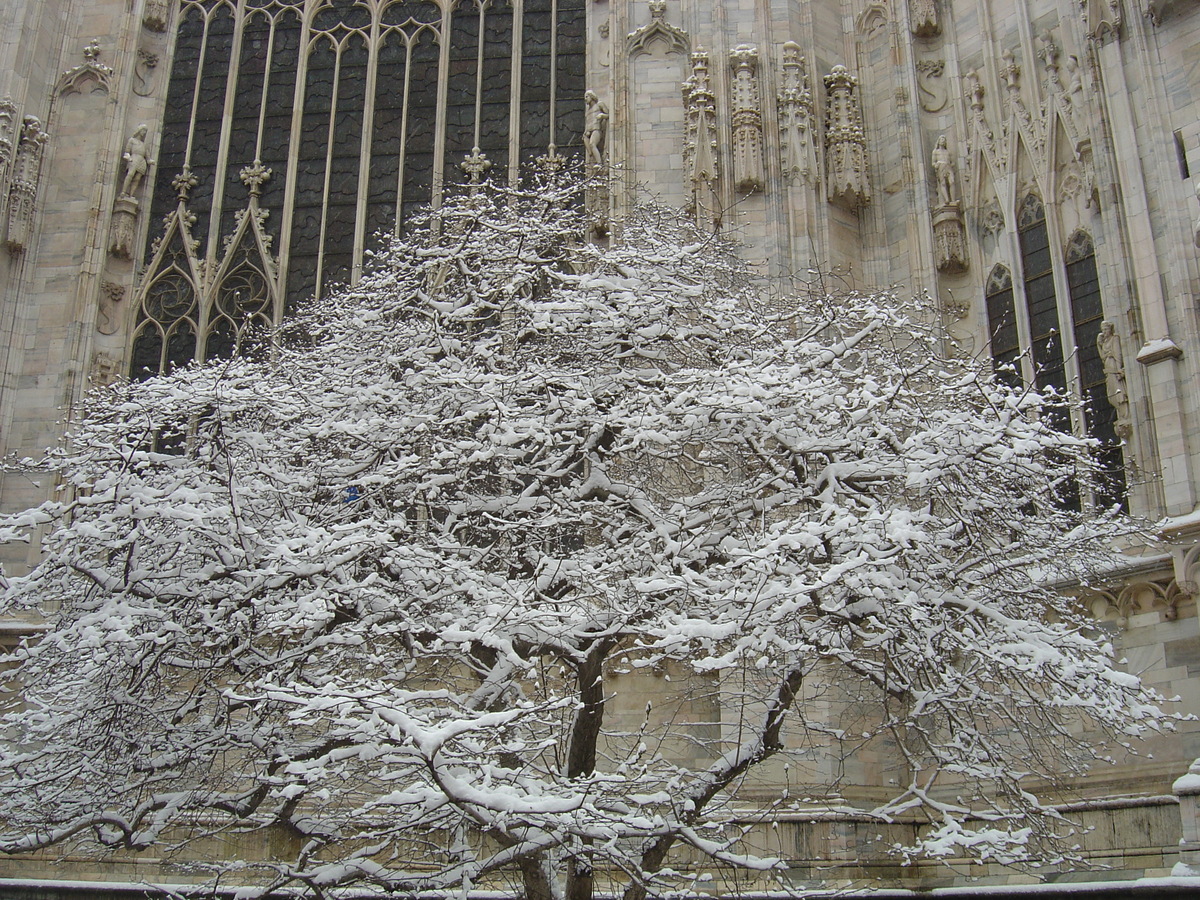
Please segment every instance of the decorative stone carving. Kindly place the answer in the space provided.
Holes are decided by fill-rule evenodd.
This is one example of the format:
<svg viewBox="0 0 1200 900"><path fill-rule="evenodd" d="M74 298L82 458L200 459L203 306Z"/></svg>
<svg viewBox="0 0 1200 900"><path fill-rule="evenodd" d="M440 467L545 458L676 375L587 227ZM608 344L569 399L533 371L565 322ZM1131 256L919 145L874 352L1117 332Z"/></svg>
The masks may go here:
<svg viewBox="0 0 1200 900"><path fill-rule="evenodd" d="M199 185L199 180L191 171L189 166L185 165L183 169L172 181L172 186L176 193L177 200L181 203L186 203L190 198L190 192Z"/></svg>
<svg viewBox="0 0 1200 900"><path fill-rule="evenodd" d="M1193 233L1194 245L1198 248L1200 248L1200 216L1198 216L1194 224ZM1197 181L1194 191L1198 201L1200 201L1200 181Z"/></svg>
<svg viewBox="0 0 1200 900"><path fill-rule="evenodd" d="M119 196L123 198L132 198L142 182L150 166L154 164L154 160L149 157L147 140L148 126L141 123L128 140L122 158L125 164L125 175Z"/></svg>
<svg viewBox="0 0 1200 900"><path fill-rule="evenodd" d="M584 138L585 151L590 170L585 191L585 204L588 211L593 232L600 237L608 233L608 213L610 202L610 195L607 178L607 134L609 119L609 107L591 90L585 92L585 115Z"/></svg>
<svg viewBox="0 0 1200 900"><path fill-rule="evenodd" d="M667 53L676 53L687 54L690 50L690 39L687 33L681 29L666 22L666 0L650 0L649 5L651 21L630 33L627 39L627 49L630 57L643 53L652 52L653 45L660 43L664 45Z"/></svg>
<svg viewBox="0 0 1200 900"><path fill-rule="evenodd" d="M1083 91L1083 74L1080 67L1078 58L1074 55L1069 55L1065 63L1067 81L1065 90L1061 97L1062 104L1066 118L1073 131L1080 134L1085 133L1086 113L1085 101Z"/></svg>
<svg viewBox="0 0 1200 900"><path fill-rule="evenodd" d="M97 329L101 334L110 335L116 333L119 323L119 317L117 311L117 306L125 297L126 289L124 285L112 282L105 281L100 284L99 305L99 315L97 323Z"/></svg>
<svg viewBox="0 0 1200 900"><path fill-rule="evenodd" d="M592 91L588 89L585 93L585 108L584 143L587 161L595 170L605 167L605 157L609 112L607 105Z"/></svg>
<svg viewBox="0 0 1200 900"><path fill-rule="evenodd" d="M1122 17L1120 0L1079 0L1079 5L1085 28L1090 39L1099 42L1118 37L1122 21Z"/></svg>
<svg viewBox="0 0 1200 900"><path fill-rule="evenodd" d="M267 255L274 238L266 232L265 225L270 214L269 210L261 208L260 199L264 185L271 180L273 172L257 159L250 165L242 168L239 173L240 179L248 190L249 196L248 206L236 212L234 216L235 227L223 243L223 249L228 250L241 230L242 221L248 215L253 217L257 226L256 231L260 237L265 262L269 271L274 271L274 260Z"/></svg>
<svg viewBox="0 0 1200 900"><path fill-rule="evenodd" d="M5 177L7 173L9 164L13 157L14 146L17 139L17 108L10 98L0 99L0 189L6 184Z"/></svg>
<svg viewBox="0 0 1200 900"><path fill-rule="evenodd" d="M1047 87L1051 93L1060 91L1062 87L1059 75L1059 63L1060 49L1049 31L1044 31L1038 38L1040 46L1038 50L1038 55L1042 59L1046 75Z"/></svg>
<svg viewBox="0 0 1200 900"><path fill-rule="evenodd" d="M985 89L977 71L971 70L965 76L970 119L967 143L968 155L973 163L982 158L995 173L1002 173L1007 167L1007 150L1006 141L997 138L985 115L984 108ZM968 172L968 178L973 174L978 181L985 174L981 171Z"/></svg>
<svg viewBox="0 0 1200 900"><path fill-rule="evenodd" d="M980 225L985 234L994 235L1002 232L1005 226L1003 211L997 199L993 196L980 208L979 215Z"/></svg>
<svg viewBox="0 0 1200 900"><path fill-rule="evenodd" d="M263 165L257 158L252 164L243 168L239 174L240 179L247 188L253 204L256 205L258 200L261 196L263 187L271 178L273 173L271 169Z"/></svg>
<svg viewBox="0 0 1200 900"><path fill-rule="evenodd" d="M597 52L597 63L601 66L607 68L611 66L612 52L612 45L610 39L611 27L609 21L606 19L598 25L597 32L601 40Z"/></svg>
<svg viewBox="0 0 1200 900"><path fill-rule="evenodd" d="M954 161L945 134L939 136L931 156L931 163L936 186L935 190L937 204L933 211L933 224L936 264L937 269L945 274L958 274L967 270L968 266L964 226Z"/></svg>
<svg viewBox="0 0 1200 900"><path fill-rule="evenodd" d="M1021 136L1025 147L1030 153L1035 169L1044 172L1048 162L1046 156L1048 116L1044 115L1045 107L1035 107L1039 114L1035 117L1025 103L1022 94L1022 70L1011 50L1006 50L1001 54L1003 65L999 74L1006 85L1007 103L1011 120L1006 130L1009 135L1014 127ZM1044 37L1042 50L1045 58L1053 59L1053 75L1047 75L1048 79L1053 78L1051 97L1058 97L1057 74L1057 47L1050 40L1048 48Z"/></svg>
<svg viewBox="0 0 1200 900"><path fill-rule="evenodd" d="M918 75L919 104L924 112L935 113L941 112L945 108L948 101L948 94L941 82L941 77L944 73L945 63L943 59L924 59L916 61L915 65Z"/></svg>
<svg viewBox="0 0 1200 900"><path fill-rule="evenodd" d="M122 156L125 166L125 172L118 198L115 203L110 228L109 251L115 258L130 259L133 254L139 208L139 202L134 195L138 190L154 160L149 157L146 125L142 123L128 140Z"/></svg>
<svg viewBox="0 0 1200 900"><path fill-rule="evenodd" d="M1130 616L1160 610L1165 619L1172 621L1177 618L1179 604L1190 597L1189 590L1175 578L1167 576L1134 580L1127 583L1118 589L1093 586L1082 592L1080 598L1087 606L1095 618L1101 621L1114 621L1121 627L1127 627Z"/></svg>
<svg viewBox="0 0 1200 900"><path fill-rule="evenodd" d="M758 77L758 50L748 45L740 45L730 53L733 83L732 119L733 133L733 171L735 187L740 191L749 192L763 189L765 181L763 158L763 130Z"/></svg>
<svg viewBox="0 0 1200 900"><path fill-rule="evenodd" d="M941 27L938 13L937 0L910 0L910 27L913 34L919 37L932 37L941 33Z"/></svg>
<svg viewBox="0 0 1200 900"><path fill-rule="evenodd" d="M139 205L135 197L121 196L116 201L110 227L110 252L115 258L127 260L132 258L134 244L136 237L136 227Z"/></svg>
<svg viewBox="0 0 1200 900"><path fill-rule="evenodd" d="M479 186L484 175L492 168L492 164L477 145L468 156L460 163L460 167L468 176L471 186Z"/></svg>
<svg viewBox="0 0 1200 900"><path fill-rule="evenodd" d="M815 114L805 58L800 52L800 44L790 41L783 45L783 59L778 107L782 142L784 175L790 181L811 184L816 182L818 175Z"/></svg>
<svg viewBox="0 0 1200 900"><path fill-rule="evenodd" d="M118 381L120 368L118 361L105 351L97 351L94 356L91 369L90 380L94 387L107 387Z"/></svg>
<svg viewBox="0 0 1200 900"><path fill-rule="evenodd" d="M1115 432L1124 441L1128 441L1132 433L1129 402L1123 356L1119 338L1111 321L1103 321L1096 343L1106 378L1107 395L1116 415Z"/></svg>
<svg viewBox="0 0 1200 900"><path fill-rule="evenodd" d="M141 24L148 30L157 33L166 32L169 19L169 5L168 0L146 0Z"/></svg>
<svg viewBox="0 0 1200 900"><path fill-rule="evenodd" d="M49 137L42 129L40 120L33 116L24 116L11 174L6 215L7 223L5 243L11 254L22 253L28 244L32 228L33 211L37 190L44 146Z"/></svg>
<svg viewBox="0 0 1200 900"><path fill-rule="evenodd" d="M953 159L945 134L939 136L931 157L932 168L935 176L938 205L942 207L958 204L958 192L957 181Z"/></svg>
<svg viewBox="0 0 1200 900"><path fill-rule="evenodd" d="M826 134L827 189L829 201L853 212L870 201L870 192L867 174L866 144L861 109L857 95L858 80L842 65L837 65L824 79L827 97Z"/></svg>
<svg viewBox="0 0 1200 900"><path fill-rule="evenodd" d="M159 55L139 47L137 51L137 59L134 70L135 83L133 87L134 94L144 97L149 97L153 93L152 76L159 62Z"/></svg>
<svg viewBox="0 0 1200 900"><path fill-rule="evenodd" d="M933 214L933 226L935 249L935 260L937 269L944 274L959 274L965 272L969 267L961 209L956 205L936 209Z"/></svg>
<svg viewBox="0 0 1200 900"><path fill-rule="evenodd" d="M1031 150L1040 150L1041 143L1037 136L1031 132L1032 117L1022 98L1021 74L1022 70L1011 50L1005 50L1001 56L1003 64L1000 75L1005 84L1009 109L1016 122L1017 128L1023 131L1027 139L1027 144Z"/></svg>
<svg viewBox="0 0 1200 900"><path fill-rule="evenodd" d="M870 0L856 19L855 26L859 33L869 42L877 36L883 36L889 20L888 8L884 0Z"/></svg>
<svg viewBox="0 0 1200 900"><path fill-rule="evenodd" d="M97 40L92 40L83 50L84 63L63 73L60 77L55 89L56 94L63 95L75 92L82 93L87 84L91 83L95 86L90 90L95 91L109 92L114 69L99 62L101 51Z"/></svg>
<svg viewBox="0 0 1200 900"><path fill-rule="evenodd" d="M685 154L685 168L692 185L692 209L697 225L705 229L719 227L721 212L717 191L718 168L717 159L717 137L715 99L710 82L708 53L701 50L691 55L692 75L683 85L683 102L687 112Z"/></svg>

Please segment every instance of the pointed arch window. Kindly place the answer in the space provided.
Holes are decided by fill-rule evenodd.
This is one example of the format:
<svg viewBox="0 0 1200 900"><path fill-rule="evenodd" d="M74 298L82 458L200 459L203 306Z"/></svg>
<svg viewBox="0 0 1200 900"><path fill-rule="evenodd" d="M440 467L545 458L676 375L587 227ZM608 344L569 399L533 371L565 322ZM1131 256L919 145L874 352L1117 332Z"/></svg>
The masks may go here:
<svg viewBox="0 0 1200 900"><path fill-rule="evenodd" d="M278 322L296 303L358 277L375 236L398 228L407 210L438 201L443 185L482 176L516 180L521 164L542 155L581 155L584 120L585 0L178 0L177 25L155 180L150 197L151 221L165 223L148 253L130 364L133 374L157 372L185 358L223 356L236 351L256 322ZM169 286L179 298L166 306L158 298Z"/></svg>
<svg viewBox="0 0 1200 900"><path fill-rule="evenodd" d="M1098 499L1106 506L1124 502L1126 487L1118 415L1109 395L1108 381L1099 347L1103 316L1098 274L1092 239L1084 230L1077 230L1070 239L1065 250L1067 279L1079 372L1080 390L1087 434L1103 444L1101 457L1105 476L1098 490Z"/></svg>
<svg viewBox="0 0 1200 900"><path fill-rule="evenodd" d="M997 264L990 274L984 292L992 356L999 377L1009 381L1021 378L1016 366L1023 351L1028 354L1036 387L1067 393L1078 405L1083 430L1102 444L1101 461L1106 476L1095 489L1095 500L1106 506L1125 502L1126 486L1121 442L1127 435L1128 423L1120 423L1109 396L1107 378L1098 344L1102 328L1103 310L1092 236L1080 228L1071 236L1059 260L1051 249L1045 207L1035 194L1023 198L1017 213L1017 233L1021 275L1017 285L1007 267ZM1070 416L1065 408L1051 411L1054 427L1071 429ZM1066 303L1060 305L1055 283L1067 285ZM1028 347L1022 347L1021 324L1028 336ZM1018 309L1024 316L1024 323L1018 322Z"/></svg>
<svg viewBox="0 0 1200 900"><path fill-rule="evenodd" d="M1045 212L1041 200L1034 195L1028 195L1018 210L1018 234L1035 382L1040 389L1052 388L1064 392L1067 387L1058 309Z"/></svg>
<svg viewBox="0 0 1200 900"><path fill-rule="evenodd" d="M1020 347L1013 300L1013 288L1011 274L1005 266L995 265L989 275L985 291L985 298L992 355L998 376L1007 382L1015 384L1020 382L1019 363Z"/></svg>

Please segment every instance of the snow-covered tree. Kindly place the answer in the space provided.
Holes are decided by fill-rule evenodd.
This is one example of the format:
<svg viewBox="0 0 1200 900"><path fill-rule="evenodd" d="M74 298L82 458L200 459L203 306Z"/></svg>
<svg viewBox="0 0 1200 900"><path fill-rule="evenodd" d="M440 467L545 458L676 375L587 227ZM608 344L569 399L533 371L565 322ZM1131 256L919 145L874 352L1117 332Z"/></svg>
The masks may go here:
<svg viewBox="0 0 1200 900"><path fill-rule="evenodd" d="M381 254L359 284L315 305L251 354L97 392L40 477L59 486L54 501L2 521L4 540L41 540L40 564L3 582L5 611L43 624L17 652L0 759L5 851L18 853L59 843L137 850L233 834L262 836L260 854L225 861L239 883L322 891L358 883L406 892L498 887L532 900L583 900L602 888L632 900L683 890L722 866L782 871L755 819L819 805L828 786L806 780L803 760L879 750L893 765L859 814L912 826L905 855L1047 862L1051 838L1069 830L1043 797L1099 755L1166 721L1152 692L1117 667L1110 648L1061 591L1105 567L1120 518L1074 511L1066 498L1091 476L1091 444L1043 425L1041 398L999 384L982 367L940 354L943 341L918 301L843 292L764 301L731 248L652 209L630 215L606 247L589 242L575 191L552 185L524 192L481 189L440 209ZM662 715L705 690L711 717Z"/></svg>

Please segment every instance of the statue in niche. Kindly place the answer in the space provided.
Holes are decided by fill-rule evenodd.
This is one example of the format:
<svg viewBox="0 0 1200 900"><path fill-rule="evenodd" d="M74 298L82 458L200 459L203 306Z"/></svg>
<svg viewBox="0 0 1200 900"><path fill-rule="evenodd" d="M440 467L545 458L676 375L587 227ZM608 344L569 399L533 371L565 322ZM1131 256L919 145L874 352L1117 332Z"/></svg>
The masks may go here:
<svg viewBox="0 0 1200 900"><path fill-rule="evenodd" d="M955 169L951 154L945 134L939 136L935 147L932 153L932 165L934 172L937 186L938 206L945 207L956 204L957 187Z"/></svg>
<svg viewBox="0 0 1200 900"><path fill-rule="evenodd" d="M141 123L127 142L123 156L126 166L126 172L119 197L126 198L132 197L140 185L150 166L155 162L148 157L147 137L148 131L147 125Z"/></svg>
<svg viewBox="0 0 1200 900"><path fill-rule="evenodd" d="M960 274L966 271L969 265L966 247L964 223L958 197L958 187L953 157L945 134L938 137L931 155L931 163L935 178L937 200L932 219L937 270L947 275Z"/></svg>
<svg viewBox="0 0 1200 900"><path fill-rule="evenodd" d="M1102 321L1101 331L1097 338L1096 344L1106 378L1107 395L1116 415L1115 432L1123 440L1128 440L1132 432L1126 379L1120 340L1111 321Z"/></svg>
<svg viewBox="0 0 1200 900"><path fill-rule="evenodd" d="M1066 60L1065 65L1067 76L1066 90L1063 97L1064 104L1067 117L1072 126L1078 130L1082 123L1082 115L1084 110L1083 97L1083 80L1078 58L1074 55L1069 55Z"/></svg>
<svg viewBox="0 0 1200 900"><path fill-rule="evenodd" d="M584 141L587 160L590 165L598 168L603 167L609 117L608 107L593 91L589 90L585 92L585 114Z"/></svg>

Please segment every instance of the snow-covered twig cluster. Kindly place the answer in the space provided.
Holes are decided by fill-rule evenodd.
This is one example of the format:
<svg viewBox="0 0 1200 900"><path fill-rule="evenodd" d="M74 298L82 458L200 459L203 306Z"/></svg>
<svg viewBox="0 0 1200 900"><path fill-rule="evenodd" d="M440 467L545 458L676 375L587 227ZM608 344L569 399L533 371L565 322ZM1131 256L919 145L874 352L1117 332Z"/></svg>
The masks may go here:
<svg viewBox="0 0 1200 900"><path fill-rule="evenodd" d="M62 486L55 501L0 521L3 540L44 533L40 566L7 582L5 610L44 618L50 629L18 651L20 691L8 697L0 780L9 853L73 839L135 850L224 831L273 833L275 853L236 862L241 878L258 869L262 889L372 884L403 892L505 885L531 900L585 900L599 884L635 900L691 884L675 853L770 871L787 864L732 824L729 809L750 774L803 753L892 755L901 783L868 785L879 822L931 822L903 852L1017 862L1035 859L1060 822L1034 791L1085 768L1109 734L1121 740L1164 725L1155 695L1116 667L1109 648L1051 585L1086 580L1125 525L1117 516L1073 512L1069 498L1093 475L1090 444L1045 426L1036 394L1011 390L970 364L939 358L940 337L913 303L888 295L804 295L784 314L761 303L732 249L654 209L622 221L609 247L588 243L576 186L552 185L526 191L486 190L447 204L380 255L364 279L290 322L267 357L191 367L97 393L49 469ZM708 686L720 713L703 724L636 714L652 681L656 698ZM837 692L853 731L835 704L807 699Z"/></svg>

